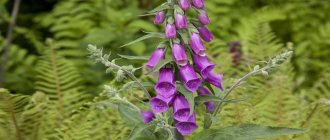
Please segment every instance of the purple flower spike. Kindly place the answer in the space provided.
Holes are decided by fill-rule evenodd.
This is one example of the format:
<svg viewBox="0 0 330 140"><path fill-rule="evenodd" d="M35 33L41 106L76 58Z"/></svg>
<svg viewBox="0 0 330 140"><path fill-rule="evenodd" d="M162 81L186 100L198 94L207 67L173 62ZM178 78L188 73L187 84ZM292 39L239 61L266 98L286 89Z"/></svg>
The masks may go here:
<svg viewBox="0 0 330 140"><path fill-rule="evenodd" d="M205 87L201 87L197 90L198 94L198 95L209 96L213 95L209 92L210 91L205 88ZM215 110L214 103L213 101L208 101L204 103L206 107L209 112L213 112Z"/></svg>
<svg viewBox="0 0 330 140"><path fill-rule="evenodd" d="M165 31L165 35L167 39L174 39L176 36L176 27L172 24L167 24L166 27Z"/></svg>
<svg viewBox="0 0 330 140"><path fill-rule="evenodd" d="M199 33L203 40L207 42L211 42L213 40L213 36L211 32L205 27L203 26L202 26L198 27L198 29Z"/></svg>
<svg viewBox="0 0 330 140"><path fill-rule="evenodd" d="M193 6L199 9L203 9L204 7L204 1L202 0L192 0Z"/></svg>
<svg viewBox="0 0 330 140"><path fill-rule="evenodd" d="M173 70L170 68L162 68L159 75L157 84L155 85L155 89L158 94L166 98L170 98L169 97L174 95L176 91L175 81L174 74Z"/></svg>
<svg viewBox="0 0 330 140"><path fill-rule="evenodd" d="M150 122L154 119L155 119L155 116L153 112L151 112L142 110L140 111L141 113L142 118L143 117L145 125L146 124Z"/></svg>
<svg viewBox="0 0 330 140"><path fill-rule="evenodd" d="M212 70L215 66L216 65L212 64L206 56L193 55L193 60L196 67L200 72L203 78L206 78L209 72L213 71Z"/></svg>
<svg viewBox="0 0 330 140"><path fill-rule="evenodd" d="M223 74L217 74L213 72L209 72L206 79L204 80L207 82L217 87L223 91L224 90L222 84L222 82Z"/></svg>
<svg viewBox="0 0 330 140"><path fill-rule="evenodd" d="M192 92L195 92L198 88L202 82L202 80L198 77L193 68L190 64L188 64L184 66L180 66L179 68L180 76L183 82L186 89Z"/></svg>
<svg viewBox="0 0 330 140"><path fill-rule="evenodd" d="M188 120L190 116L189 117L190 111L189 104L187 100L183 95L179 94L180 95L177 95L173 102L173 115L174 119L176 119L178 121L186 121Z"/></svg>
<svg viewBox="0 0 330 140"><path fill-rule="evenodd" d="M163 23L165 19L165 12L164 11L160 11L158 12L157 12L154 18L154 24L159 25Z"/></svg>
<svg viewBox="0 0 330 140"><path fill-rule="evenodd" d="M183 122L177 122L175 126L180 133L184 136L188 135L190 134L198 128L197 124L196 123L196 118L195 113L191 116L190 116L188 120Z"/></svg>
<svg viewBox="0 0 330 140"><path fill-rule="evenodd" d="M163 96L159 96L159 95L155 97L150 100L151 108L154 113L159 113L166 112L169 108L172 103L174 98L175 98L175 95L172 96L168 98L164 98Z"/></svg>
<svg viewBox="0 0 330 140"><path fill-rule="evenodd" d="M157 64L160 60L165 58L164 49L162 48L157 48L152 54L147 63L146 66L147 69L151 69L157 65Z"/></svg>
<svg viewBox="0 0 330 140"><path fill-rule="evenodd" d="M202 42L199 35L198 34L193 32L194 33L191 33L190 41L190 45L194 53L200 55L200 56L204 56L206 55L205 50L206 50L205 47Z"/></svg>
<svg viewBox="0 0 330 140"><path fill-rule="evenodd" d="M178 65L183 66L187 64L188 63L187 56L185 50L183 46L179 44L174 44L172 50L172 54L173 58Z"/></svg>
<svg viewBox="0 0 330 140"><path fill-rule="evenodd" d="M181 14L177 14L175 15L175 19L176 27L179 29L186 29L188 25L187 22L187 20L185 16Z"/></svg>
<svg viewBox="0 0 330 140"><path fill-rule="evenodd" d="M198 17L200 21L203 25L207 25L210 24L210 20L206 11L204 11L204 10L200 12L198 16Z"/></svg>
<svg viewBox="0 0 330 140"><path fill-rule="evenodd" d="M179 0L178 3L180 7L184 10L188 10L190 7L191 6L189 0Z"/></svg>

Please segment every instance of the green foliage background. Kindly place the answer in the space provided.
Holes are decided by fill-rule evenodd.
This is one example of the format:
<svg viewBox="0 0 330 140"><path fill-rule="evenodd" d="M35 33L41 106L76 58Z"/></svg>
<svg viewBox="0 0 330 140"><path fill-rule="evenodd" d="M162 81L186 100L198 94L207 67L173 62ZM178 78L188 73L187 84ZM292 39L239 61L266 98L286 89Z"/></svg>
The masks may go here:
<svg viewBox="0 0 330 140"><path fill-rule="evenodd" d="M115 73L104 74L104 66L95 63L87 58L87 44L95 44L103 47L105 51L112 51L111 58L118 58L117 54L141 56L148 56L155 48L159 42L155 39L146 40L124 48L118 47L143 35L143 31L155 32L164 30L152 24L152 17L139 17L164 1L157 0L23 0L21 6L13 36L13 40L10 49L8 62L4 65L0 65L6 72L0 91L0 139L26 139L30 140L49 139L124 139L133 135L131 131L135 128L121 120L120 113L116 111L116 105L98 104L107 99L103 96L98 95L103 92L103 85L107 85L113 89L120 88L120 83L115 83ZM294 50L294 54L291 60L275 72L271 73L269 77L254 77L234 92L230 98L249 98L246 101L234 104L227 104L223 110L216 125L217 128L243 123L251 123L266 124L272 126L283 126L310 129L307 133L298 136L278 138L282 139L303 139L326 140L330 138L330 56L330 1L325 0L205 0L212 23L208 26L217 39L207 46L210 57L218 66L215 71L225 73L225 83L226 87L251 70L254 65L259 64L283 50L288 48ZM14 1L0 0L0 45L4 42L8 24L10 20L10 13ZM148 108L137 99L143 96L144 92L129 88L119 94L143 108ZM142 81L153 83L157 80L153 76L144 75L145 71L143 68L135 73ZM136 68L142 66L146 61L118 59L117 63L123 65L133 64ZM233 57L230 42L240 41L239 57ZM203 116L202 106L197 108L201 116ZM0 48L0 56L3 56L3 44ZM238 59L239 63L233 63L233 59ZM204 120L200 117L199 124ZM148 90L153 93L152 87Z"/></svg>

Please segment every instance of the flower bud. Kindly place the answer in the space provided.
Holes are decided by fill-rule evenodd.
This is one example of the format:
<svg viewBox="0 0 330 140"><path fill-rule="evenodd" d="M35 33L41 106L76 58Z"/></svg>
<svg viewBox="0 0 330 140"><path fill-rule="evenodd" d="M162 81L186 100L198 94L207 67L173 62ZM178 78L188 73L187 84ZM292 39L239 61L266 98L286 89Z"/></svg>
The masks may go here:
<svg viewBox="0 0 330 140"><path fill-rule="evenodd" d="M177 128L178 132L182 134L184 136L188 135L190 134L198 128L198 127L196 123L196 114L194 113L195 114L191 115L187 121L179 122L176 123L175 127Z"/></svg>
<svg viewBox="0 0 330 140"><path fill-rule="evenodd" d="M172 24L167 24L166 27L165 31L165 35L167 39L172 39L176 38L176 27Z"/></svg>
<svg viewBox="0 0 330 140"><path fill-rule="evenodd" d="M141 110L140 112L145 124L149 123L150 122L154 119L155 119L155 116L153 112L152 112Z"/></svg>
<svg viewBox="0 0 330 140"><path fill-rule="evenodd" d="M200 26L199 28L198 26L198 30L201 37L204 41L209 42L213 40L213 36L211 32L205 27L204 26Z"/></svg>
<svg viewBox="0 0 330 140"><path fill-rule="evenodd" d="M146 65L146 68L150 70L151 69L157 65L157 64L160 60L165 58L164 49L162 48L157 48L153 53L149 59Z"/></svg>
<svg viewBox="0 0 330 140"><path fill-rule="evenodd" d="M183 66L187 64L188 63L187 56L185 50L183 46L179 44L174 44L172 50L172 54L173 58L178 65Z"/></svg>
<svg viewBox="0 0 330 140"><path fill-rule="evenodd" d="M215 66L216 65L212 64L206 56L193 55L193 60L196 67L200 72L200 73L204 79L205 78L209 75L207 74L212 71L212 70Z"/></svg>
<svg viewBox="0 0 330 140"><path fill-rule="evenodd" d="M192 0L193 6L199 9L203 9L204 7L204 1L202 0Z"/></svg>
<svg viewBox="0 0 330 140"><path fill-rule="evenodd" d="M208 25L210 22L210 20L206 11L203 10L199 13L198 17L200 22L204 25Z"/></svg>
<svg viewBox="0 0 330 140"><path fill-rule="evenodd" d="M170 68L162 68L159 75L157 84L155 86L155 91L160 95L166 98L170 98L169 97L174 95L176 91L175 81L174 74L173 70Z"/></svg>
<svg viewBox="0 0 330 140"><path fill-rule="evenodd" d="M194 53L201 56L205 56L206 55L205 52L205 47L202 42L199 35L198 34L193 32L191 35L190 40L190 45Z"/></svg>
<svg viewBox="0 0 330 140"><path fill-rule="evenodd" d="M190 4L189 0L178 0L178 3L180 7L184 10L185 10L189 9L191 5Z"/></svg>
<svg viewBox="0 0 330 140"><path fill-rule="evenodd" d="M175 19L176 27L179 29L186 29L188 27L187 20L185 16L181 14L177 14L175 15Z"/></svg>
<svg viewBox="0 0 330 140"><path fill-rule="evenodd" d="M198 95L209 96L213 95L208 91L210 90L208 90L204 87L201 86L197 91ZM213 112L215 109L214 102L212 101L207 101L204 103L206 107L209 112Z"/></svg>
<svg viewBox="0 0 330 140"><path fill-rule="evenodd" d="M189 117L190 111L189 104L187 100L183 95L179 94L178 94L174 100L173 103L173 118L178 121L186 121L188 120L190 116Z"/></svg>
<svg viewBox="0 0 330 140"><path fill-rule="evenodd" d="M205 77L205 81L217 87L223 91L224 90L222 84L222 82L223 74L217 74L213 72L209 72L206 78Z"/></svg>
<svg viewBox="0 0 330 140"><path fill-rule="evenodd" d="M164 11L160 11L158 12L157 12L154 18L154 24L159 25L163 23L165 19L165 12Z"/></svg>
<svg viewBox="0 0 330 140"><path fill-rule="evenodd" d="M192 92L195 92L197 90L201 83L202 82L200 78L198 77L193 68L190 64L188 64L184 66L180 66L179 69L180 76L183 82L186 89Z"/></svg>

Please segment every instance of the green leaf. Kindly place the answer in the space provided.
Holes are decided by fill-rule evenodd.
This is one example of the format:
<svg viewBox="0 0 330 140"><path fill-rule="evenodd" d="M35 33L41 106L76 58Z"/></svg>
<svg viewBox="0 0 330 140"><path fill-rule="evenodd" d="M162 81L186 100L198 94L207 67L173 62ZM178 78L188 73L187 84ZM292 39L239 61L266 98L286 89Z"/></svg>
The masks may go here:
<svg viewBox="0 0 330 140"><path fill-rule="evenodd" d="M247 98L230 99L222 99L218 97L214 96L210 96L200 95L196 97L195 98L195 103L198 104L205 103L203 102L209 101L222 102L231 103L235 103L243 101L247 99Z"/></svg>
<svg viewBox="0 0 330 140"><path fill-rule="evenodd" d="M135 140L139 139L144 140L151 140L156 139L156 137L153 133L153 132L148 129L152 128L155 129L154 126L149 125L151 124L145 125L144 124L142 125L137 127L133 130L132 130L131 134L128 138L128 140Z"/></svg>
<svg viewBox="0 0 330 140"><path fill-rule="evenodd" d="M118 103L118 110L122 118L126 123L134 125L138 124L142 124L142 120L143 120L140 114L140 111L131 105L127 103Z"/></svg>
<svg viewBox="0 0 330 140"><path fill-rule="evenodd" d="M167 64L173 61L172 58L165 58L167 59L160 60L156 66L150 70L147 74L148 74L159 71L159 70Z"/></svg>
<svg viewBox="0 0 330 140"><path fill-rule="evenodd" d="M193 137L193 140L221 140L219 139L228 140L253 140L263 138L268 138L282 136L287 135L300 134L306 132L306 130L302 129L291 128L281 127L277 127L265 126L254 124L244 124L240 125L236 125L228 127L217 129L213 129L205 130L199 133Z"/></svg>
<svg viewBox="0 0 330 140"><path fill-rule="evenodd" d="M170 7L166 1L165 3L164 3L152 10L147 13L156 13L156 12L165 10L170 8Z"/></svg>
<svg viewBox="0 0 330 140"><path fill-rule="evenodd" d="M126 59L135 60L148 60L149 58L149 56L131 56L127 55L117 54L119 56Z"/></svg>
<svg viewBox="0 0 330 140"><path fill-rule="evenodd" d="M124 45L120 46L120 48L123 47L131 45L144 40L146 39L153 38L165 38L165 35L162 33L155 32L151 32L135 40Z"/></svg>
<svg viewBox="0 0 330 140"><path fill-rule="evenodd" d="M177 87L179 92L183 94L188 101L190 109L190 115L192 115L194 111L194 107L195 105L193 93L187 90L182 84L183 83L177 83Z"/></svg>

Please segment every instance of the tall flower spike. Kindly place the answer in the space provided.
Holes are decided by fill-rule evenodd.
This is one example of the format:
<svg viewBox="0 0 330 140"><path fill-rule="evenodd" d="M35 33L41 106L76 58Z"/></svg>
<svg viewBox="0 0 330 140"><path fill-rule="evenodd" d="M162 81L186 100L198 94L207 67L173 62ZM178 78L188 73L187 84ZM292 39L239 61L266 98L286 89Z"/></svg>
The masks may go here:
<svg viewBox="0 0 330 140"><path fill-rule="evenodd" d="M154 97L150 100L151 108L154 113L159 113L166 112L169 108L172 103L174 98L175 98L175 95L172 96L168 98L163 98L165 97L159 95L155 97Z"/></svg>
<svg viewBox="0 0 330 140"><path fill-rule="evenodd" d="M217 87L222 90L224 90L222 84L222 82L223 74L218 74L213 72L209 72L206 78L205 77L205 81Z"/></svg>
<svg viewBox="0 0 330 140"><path fill-rule="evenodd" d="M197 91L198 95L209 96L213 95L208 91L210 90L208 90L204 87L201 86ZM204 103L206 107L209 112L213 112L215 110L214 103L213 101L208 101Z"/></svg>
<svg viewBox="0 0 330 140"><path fill-rule="evenodd" d="M213 40L213 36L211 32L205 27L203 26L202 26L198 27L198 29L199 33L203 40L207 42L211 42Z"/></svg>
<svg viewBox="0 0 330 140"><path fill-rule="evenodd" d="M194 70L192 66L188 63L188 64L184 66L180 66L179 69L180 76L183 82L186 89L192 92L195 92L198 88L202 82L202 81L197 75Z"/></svg>
<svg viewBox="0 0 330 140"><path fill-rule="evenodd" d="M199 9L203 9L204 7L204 1L202 0L192 0L193 6Z"/></svg>
<svg viewBox="0 0 330 140"><path fill-rule="evenodd" d="M202 12L201 10L198 16L199 20L203 25L207 25L210 24L210 20L206 11L202 10Z"/></svg>
<svg viewBox="0 0 330 140"><path fill-rule="evenodd" d="M173 103L173 116L175 120L180 121L187 121L189 118L190 111L189 104L187 100L183 95L179 94L178 94L174 100Z"/></svg>
<svg viewBox="0 0 330 140"><path fill-rule="evenodd" d="M165 35L167 39L172 39L176 38L177 33L176 32L176 28L172 23L171 25L170 23L166 25L165 31Z"/></svg>
<svg viewBox="0 0 330 140"><path fill-rule="evenodd" d="M198 128L197 124L196 123L196 114L194 113L187 121L181 122L177 122L175 126L176 126L177 130L184 136L188 135L190 134Z"/></svg>
<svg viewBox="0 0 330 140"><path fill-rule="evenodd" d="M201 56L205 56L206 55L205 53L205 49L206 51L205 47L202 42L199 35L198 34L193 32L194 33L191 33L190 41L190 45L194 53Z"/></svg>
<svg viewBox="0 0 330 140"><path fill-rule="evenodd" d="M176 91L175 81L174 74L173 70L170 68L162 68L159 75L157 84L155 85L155 89L158 94L166 98L170 98L169 97L174 95Z"/></svg>
<svg viewBox="0 0 330 140"><path fill-rule="evenodd" d="M204 79L205 78L209 75L207 74L212 71L212 70L215 66L216 65L212 64L206 56L193 55L193 60L196 67L200 72L200 73Z"/></svg>
<svg viewBox="0 0 330 140"><path fill-rule="evenodd" d="M188 63L187 56L185 50L183 46L179 44L174 44L172 50L172 55L174 60L178 65L183 66L187 64Z"/></svg>
<svg viewBox="0 0 330 140"><path fill-rule="evenodd" d="M180 7L184 10L188 10L191 6L189 0L178 0L178 3Z"/></svg>
<svg viewBox="0 0 330 140"><path fill-rule="evenodd" d="M175 15L175 19L176 27L179 29L186 29L188 27L187 20L185 16L186 15L181 14L177 14Z"/></svg>
<svg viewBox="0 0 330 140"><path fill-rule="evenodd" d="M153 112L145 111L146 110L141 110L140 112L145 124L146 124L150 122L154 119L155 119L155 116Z"/></svg>
<svg viewBox="0 0 330 140"><path fill-rule="evenodd" d="M165 19L165 12L164 11L160 11L158 12L157 12L154 18L154 24L159 25L163 23Z"/></svg>
<svg viewBox="0 0 330 140"><path fill-rule="evenodd" d="M157 48L152 54L147 63L146 66L147 69L151 69L157 65L157 64L160 60L165 58L164 49L162 48Z"/></svg>

